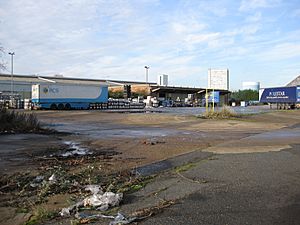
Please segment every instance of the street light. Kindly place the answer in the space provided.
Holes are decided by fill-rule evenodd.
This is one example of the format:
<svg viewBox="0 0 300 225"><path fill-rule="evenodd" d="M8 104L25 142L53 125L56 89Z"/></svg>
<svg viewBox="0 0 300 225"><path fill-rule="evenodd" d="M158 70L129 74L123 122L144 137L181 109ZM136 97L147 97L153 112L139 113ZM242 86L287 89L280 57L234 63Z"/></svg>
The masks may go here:
<svg viewBox="0 0 300 225"><path fill-rule="evenodd" d="M11 96L13 96L13 91L14 93L13 86L13 56L16 54L14 52L10 52L7 54L11 55Z"/></svg>
<svg viewBox="0 0 300 225"><path fill-rule="evenodd" d="M150 67L148 66L143 67L146 69L146 83L148 83L148 71Z"/></svg>

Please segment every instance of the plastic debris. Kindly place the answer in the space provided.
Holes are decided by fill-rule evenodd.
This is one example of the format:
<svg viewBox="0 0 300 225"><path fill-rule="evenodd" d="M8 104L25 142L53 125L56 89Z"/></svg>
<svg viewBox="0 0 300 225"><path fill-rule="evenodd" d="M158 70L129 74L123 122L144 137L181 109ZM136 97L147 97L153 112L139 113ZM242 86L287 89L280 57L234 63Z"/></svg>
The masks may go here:
<svg viewBox="0 0 300 225"><path fill-rule="evenodd" d="M93 195L96 194L103 194L102 188L98 185L87 185L85 188L86 191L90 191Z"/></svg>
<svg viewBox="0 0 300 225"><path fill-rule="evenodd" d="M114 221L112 221L108 224L111 225L127 224L129 224L137 220L137 218L135 217L130 218L126 218L125 216L120 213L119 212L115 218L114 216Z"/></svg>
<svg viewBox="0 0 300 225"><path fill-rule="evenodd" d="M112 219L114 220L110 222L109 225L130 224L138 219L136 217L128 218L123 215L124 214L119 213L115 216L111 216L100 214L94 214L90 215L86 213L79 213L79 212L75 214L75 218L80 220L82 223L82 221L86 222L97 219L101 218Z"/></svg>
<svg viewBox="0 0 300 225"><path fill-rule="evenodd" d="M105 211L110 207L118 206L123 197L123 195L122 193L118 193L116 194L112 192L106 192L103 194L93 194L93 195L88 197L83 200L84 204L85 207L89 206L93 207L97 207L97 210L104 211Z"/></svg>
<svg viewBox="0 0 300 225"><path fill-rule="evenodd" d="M30 182L30 186L34 188L35 187L36 187L40 186L43 180L44 180L44 176L37 176L32 182L31 184Z"/></svg>
<svg viewBox="0 0 300 225"><path fill-rule="evenodd" d="M76 210L78 211L79 208L83 207L83 201L81 201L67 208L63 208L60 212L60 214L59 212L60 216L67 217L71 215L71 213L72 213Z"/></svg>
<svg viewBox="0 0 300 225"><path fill-rule="evenodd" d="M85 190L89 191L93 194L92 195L87 197L82 201L78 202L78 203L67 208L63 208L60 213L61 216L69 216L76 210L77 212L79 208L84 207L93 207L101 211L105 211L110 207L118 206L121 201L123 198L123 193L119 193L107 192L104 193L99 185L89 185L87 186L86 186Z"/></svg>
<svg viewBox="0 0 300 225"><path fill-rule="evenodd" d="M48 179L50 183L55 183L57 180L55 174L52 174L50 178Z"/></svg>

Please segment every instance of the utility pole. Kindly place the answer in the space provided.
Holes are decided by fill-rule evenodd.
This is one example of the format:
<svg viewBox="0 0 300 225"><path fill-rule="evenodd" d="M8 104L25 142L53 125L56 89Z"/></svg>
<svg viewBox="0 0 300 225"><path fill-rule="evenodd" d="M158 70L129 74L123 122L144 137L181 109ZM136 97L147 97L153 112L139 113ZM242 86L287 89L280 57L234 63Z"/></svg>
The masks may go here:
<svg viewBox="0 0 300 225"><path fill-rule="evenodd" d="M14 90L13 83L13 58L15 54L14 52L10 52L7 54L11 55L11 98L13 95Z"/></svg>
<svg viewBox="0 0 300 225"><path fill-rule="evenodd" d="M148 66L143 67L146 69L146 83L148 83L148 71L150 67Z"/></svg>

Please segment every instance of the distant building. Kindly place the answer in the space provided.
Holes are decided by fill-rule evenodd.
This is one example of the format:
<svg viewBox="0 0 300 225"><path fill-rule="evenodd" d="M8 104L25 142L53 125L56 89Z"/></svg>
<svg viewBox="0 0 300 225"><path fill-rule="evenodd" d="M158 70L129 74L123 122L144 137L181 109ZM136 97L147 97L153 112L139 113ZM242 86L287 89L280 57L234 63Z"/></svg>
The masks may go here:
<svg viewBox="0 0 300 225"><path fill-rule="evenodd" d="M227 69L209 69L208 72L208 88L213 89L229 90L229 70Z"/></svg>
<svg viewBox="0 0 300 225"><path fill-rule="evenodd" d="M297 77L285 86L288 86L286 87L296 86L300 86L300 75Z"/></svg>
<svg viewBox="0 0 300 225"><path fill-rule="evenodd" d="M242 90L252 90L259 91L260 87L260 82L242 82Z"/></svg>
<svg viewBox="0 0 300 225"><path fill-rule="evenodd" d="M168 86L168 75L164 74L160 75L158 75L158 79L157 84L160 86Z"/></svg>

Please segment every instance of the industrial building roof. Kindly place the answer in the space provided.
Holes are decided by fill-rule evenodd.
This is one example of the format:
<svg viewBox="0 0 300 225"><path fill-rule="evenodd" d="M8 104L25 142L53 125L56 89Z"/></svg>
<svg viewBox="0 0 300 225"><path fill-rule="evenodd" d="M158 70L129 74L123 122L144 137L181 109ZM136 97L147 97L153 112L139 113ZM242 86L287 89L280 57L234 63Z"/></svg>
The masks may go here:
<svg viewBox="0 0 300 225"><path fill-rule="evenodd" d="M291 86L300 86L300 75L297 77L296 78L286 85L286 86L290 87Z"/></svg>
<svg viewBox="0 0 300 225"><path fill-rule="evenodd" d="M59 76L49 76L29 75L15 75L14 73L13 78L14 81L29 83L38 83L47 80L55 81L61 83L73 83L88 84L92 84L113 85L111 86L120 85L141 84L146 84L145 82L131 81L112 80L100 79L94 79L78 78L74 78ZM11 74L0 74L0 80L5 81L11 80ZM153 83L149 82L148 84L152 85L157 83Z"/></svg>
<svg viewBox="0 0 300 225"><path fill-rule="evenodd" d="M153 85L152 88L152 92L158 92L156 91L162 92L166 91L167 92L173 92L180 93L178 92L187 93L192 93L190 94L197 93L204 93L206 90L206 88L195 88L187 87L169 86L158 86ZM231 92L227 90L215 89L214 90L214 91L218 91L225 94L228 93L230 93ZM210 91L214 89L208 89Z"/></svg>

